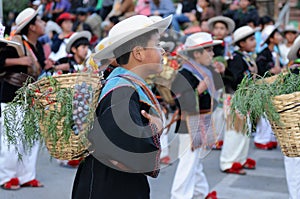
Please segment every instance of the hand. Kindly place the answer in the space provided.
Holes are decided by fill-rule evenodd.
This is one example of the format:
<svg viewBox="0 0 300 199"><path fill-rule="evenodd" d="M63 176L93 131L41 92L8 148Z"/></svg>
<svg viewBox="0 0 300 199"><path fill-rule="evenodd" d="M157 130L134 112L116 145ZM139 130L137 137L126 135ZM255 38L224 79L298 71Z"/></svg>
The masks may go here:
<svg viewBox="0 0 300 199"><path fill-rule="evenodd" d="M216 62L218 61L214 62L213 66L216 72L219 73L223 73L225 70L225 65L221 62Z"/></svg>
<svg viewBox="0 0 300 199"><path fill-rule="evenodd" d="M148 122L151 123L155 125L156 125L159 134L160 136L163 131L163 122L159 117L148 114L144 109L143 111L142 109L141 114L150 121Z"/></svg>
<svg viewBox="0 0 300 199"><path fill-rule="evenodd" d="M27 56L22 56L24 57L20 57L19 60L20 65L27 66L32 66L33 65L33 61L31 57Z"/></svg>
<svg viewBox="0 0 300 199"><path fill-rule="evenodd" d="M209 80L208 77L205 77L203 81L200 81L200 82L197 87L197 90L199 94L203 93L206 89L207 91L208 85Z"/></svg>
<svg viewBox="0 0 300 199"><path fill-rule="evenodd" d="M281 67L279 66L274 66L274 67L270 69L270 72L273 74L277 74L281 73Z"/></svg>
<svg viewBox="0 0 300 199"><path fill-rule="evenodd" d="M50 59L46 59L45 61L45 65L44 69L47 70L51 68L52 68L55 63L54 61Z"/></svg>

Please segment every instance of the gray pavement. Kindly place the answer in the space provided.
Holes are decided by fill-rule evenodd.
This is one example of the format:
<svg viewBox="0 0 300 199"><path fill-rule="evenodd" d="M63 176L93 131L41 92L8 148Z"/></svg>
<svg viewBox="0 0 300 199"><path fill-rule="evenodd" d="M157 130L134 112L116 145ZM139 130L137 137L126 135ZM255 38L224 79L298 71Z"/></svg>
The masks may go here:
<svg viewBox="0 0 300 199"><path fill-rule="evenodd" d="M285 174L283 160L283 156L280 149L269 151L256 150L251 142L249 156L257 161L257 170L247 170L247 175L244 176L222 173L219 168L219 159L220 151L213 151L203 160L204 168L211 190L216 190L220 199L288 199L288 192L285 178ZM51 159L46 149L41 149L37 165L37 178L46 186L42 188L25 188L15 191L7 191L0 188L0 199L69 199L71 195L72 185L76 170L59 166L55 159ZM172 182L175 173L177 162L177 147L178 140L173 134L168 137L174 142L171 146L170 151L171 158L175 160L172 165L163 169L157 179L150 179L151 191L151 199L169 199Z"/></svg>

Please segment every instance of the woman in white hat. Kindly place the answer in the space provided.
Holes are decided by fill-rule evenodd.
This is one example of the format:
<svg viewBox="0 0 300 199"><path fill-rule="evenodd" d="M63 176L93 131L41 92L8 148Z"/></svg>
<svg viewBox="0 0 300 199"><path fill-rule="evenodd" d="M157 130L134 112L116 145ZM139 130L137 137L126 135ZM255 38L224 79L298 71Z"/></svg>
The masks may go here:
<svg viewBox="0 0 300 199"><path fill-rule="evenodd" d="M199 122L201 130L197 129L198 133L209 135L207 138L214 133L210 125L212 108L215 104L215 87L213 79L213 74L209 68L212 63L213 55L213 46L214 46L223 42L220 40L213 40L211 34L202 32L198 33L195 33L187 37L183 50L178 53L186 57L186 64L185 62L172 84L172 91L178 96L177 100L177 104L180 109L182 117L189 115L197 115L201 118ZM209 188L207 180L203 170L203 166L201 162L201 157L205 156L208 151L203 146L207 144L198 136L201 134L191 135L193 126L187 120L189 119L183 119L177 126L176 131L179 137L179 162L173 182L171 193L171 199L180 199L205 198L216 199L216 192L209 193ZM217 135L216 138L211 140L212 144L216 141Z"/></svg>
<svg viewBox="0 0 300 199"><path fill-rule="evenodd" d="M45 33L45 23L37 14L38 12L31 8L26 8L17 16L16 21L17 28L16 31L16 35L13 36L12 40L17 41L18 45L14 45L15 48L7 47L4 51L0 53L1 66L4 66L3 71L5 75L1 77L1 85L3 96L2 94L1 104L2 108L9 102L13 100L16 95L15 92L24 85L23 84L29 76L34 80L36 80L45 64L44 63L45 59L42 46L37 39ZM9 147L7 142L3 133L3 127L1 127L0 138L1 142L0 153L0 184L3 189L18 189L23 186L32 187L40 187L43 185L36 179L36 164L39 145L38 143L34 143L30 153L22 153L23 162L20 162L19 157L13 147ZM17 143L18 143L17 147L19 151L24 151L22 140L26 140L23 133L19 132ZM3 118L1 123L3 124Z"/></svg>
<svg viewBox="0 0 300 199"><path fill-rule="evenodd" d="M107 78L106 83L101 92L99 100L99 105L96 112L97 117L91 131L88 136L91 143L89 150L90 154L79 166L74 182L72 196L73 199L91 198L116 199L123 198L138 199L142 198L145 199L150 198L150 190L147 175L153 177L157 177L159 170L159 160L160 148L159 137L162 131L161 111L158 103L154 95L148 87L144 79L151 74L162 72L162 56L165 52L159 45L159 33L162 33L170 24L172 19L172 15L158 22L154 22L146 16L136 15L120 22L113 27L109 33L107 45L94 54L94 59L98 60L107 59L115 57L120 66L114 69Z"/></svg>
<svg viewBox="0 0 300 199"><path fill-rule="evenodd" d="M286 179L288 187L289 193L289 199L296 199L300 198L300 169L299 171L300 163L300 157L290 157L284 156L284 162L286 174ZM288 58L293 64L289 67L291 68L293 73L299 74L300 64L300 36L298 36L295 41L290 50L288 54Z"/></svg>
<svg viewBox="0 0 300 199"><path fill-rule="evenodd" d="M256 30L248 26L242 26L235 31L233 35L233 44L237 46L239 50L234 51L232 59L228 59L228 66L225 72L224 83L226 88L228 104L230 104L230 100L231 96L237 88L240 83L245 76L252 78L253 74L257 74L257 67L255 61L249 54L255 52L256 43L254 35ZM220 167L223 172L234 174L245 175L246 173L244 169L255 169L256 163L253 159L247 158L249 149L250 138L242 132L239 132L229 125L231 121L227 123L226 130L224 134L224 144L221 152L220 159ZM227 115L226 115L228 120L233 119Z"/></svg>

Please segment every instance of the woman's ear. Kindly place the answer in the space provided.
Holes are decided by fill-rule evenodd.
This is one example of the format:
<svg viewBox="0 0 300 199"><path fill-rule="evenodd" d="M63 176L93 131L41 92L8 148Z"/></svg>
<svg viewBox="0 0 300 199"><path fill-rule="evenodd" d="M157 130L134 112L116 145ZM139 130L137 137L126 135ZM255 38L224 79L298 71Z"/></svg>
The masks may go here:
<svg viewBox="0 0 300 199"><path fill-rule="evenodd" d="M145 58L145 52L144 48L140 46L137 46L133 48L132 52L133 58L140 62L144 60L143 59Z"/></svg>

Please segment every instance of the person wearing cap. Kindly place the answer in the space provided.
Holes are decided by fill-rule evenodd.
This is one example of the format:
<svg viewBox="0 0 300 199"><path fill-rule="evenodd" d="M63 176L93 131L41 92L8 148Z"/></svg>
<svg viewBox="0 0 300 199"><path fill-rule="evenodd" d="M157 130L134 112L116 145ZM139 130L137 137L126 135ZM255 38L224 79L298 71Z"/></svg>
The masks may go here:
<svg viewBox="0 0 300 199"><path fill-rule="evenodd" d="M258 23L259 19L259 16L258 11L255 5L255 0L241 0L237 1L238 5L238 9L225 11L223 15L228 17L234 20L236 27L236 29L242 26L243 26L247 25L247 21L251 18L252 19Z"/></svg>
<svg viewBox="0 0 300 199"><path fill-rule="evenodd" d="M217 199L216 191L209 193L209 186L205 175L203 171L203 167L201 159L207 152L204 148L202 151L202 143L196 140L202 140L199 137L200 134L204 134L209 136L215 133L210 125L212 109L216 106L216 90L213 78L213 75L210 69L214 53L212 47L223 42L220 40L213 40L211 34L202 32L198 32L188 36L182 50L178 51L178 55L182 57L185 61L172 84L171 90L177 97L176 103L180 110L180 114L182 119L178 124L175 132L178 132L179 142L179 161L173 182L171 193L171 199L183 199L202 198ZM188 115L200 115L201 120L196 122L201 125L201 133L195 135L195 137L191 135L191 126L187 121ZM216 141L214 138L211 144L212 144Z"/></svg>
<svg viewBox="0 0 300 199"><path fill-rule="evenodd" d="M20 12L15 21L17 26L15 34L12 38L13 43L7 42L10 45L0 52L1 71L6 73L1 78L1 107L4 108L6 104L12 101L16 95L16 91L23 86L29 76L31 78L33 83L37 79L45 65L45 58L42 46L37 39L45 33L45 23L38 15L38 11L31 8L27 8ZM1 136L0 159L0 184L3 189L18 189L21 187L39 187L43 186L36 178L36 164L38 153L39 143L35 143L32 148L30 153L21 153L23 162L19 160L19 156L12 146L10 148L1 129L0 136ZM20 135L16 139L17 147L19 151L23 151L23 146L21 141L23 133L19 131ZM3 125L3 115L1 118ZM12 43L14 47L10 47Z"/></svg>
<svg viewBox="0 0 300 199"><path fill-rule="evenodd" d="M71 35L74 33L72 29L74 21L75 21L75 16L70 13L64 12L66 13L63 13L58 17L56 21L58 25L60 25L62 32L59 33L53 36L51 48L51 53L48 60L54 62L63 57L67 56L66 49L66 45Z"/></svg>
<svg viewBox="0 0 300 199"><path fill-rule="evenodd" d="M150 198L150 189L147 176L157 177L159 173L159 162L160 146L159 139L162 129L161 111L155 96L147 86L145 80L148 76L162 71L162 56L165 52L159 45L160 42L159 35L167 29L171 22L172 16L167 17L157 22L154 22L146 16L141 15L137 15L128 18L118 23L110 30L107 45L93 55L94 60L99 60L115 58L119 66L113 70L107 78L99 99L99 103L96 113L96 117L93 127L88 136L91 146L89 147L90 155L86 157L79 166L74 182L72 194L72 199L91 198L115 199L124 198L136 199L143 198Z"/></svg>
<svg viewBox="0 0 300 199"><path fill-rule="evenodd" d="M278 26L272 25L267 25L262 32L262 39L261 46L267 43L267 47L257 55L257 59L256 60L258 68L258 75L263 76L264 76L266 72L270 72L272 74L277 74L281 72L280 54L279 53L275 51L275 47L278 47L282 40L282 37L277 27Z"/></svg>
<svg viewBox="0 0 300 199"><path fill-rule="evenodd" d="M67 56L60 59L52 67L54 71L63 71L63 73L69 73L78 72L82 70L84 68L78 67L82 65L87 57L89 50L90 41L91 37L91 33L88 31L82 31L78 32L75 32L70 38L66 46L66 53L73 56Z"/></svg>
<svg viewBox="0 0 300 199"><path fill-rule="evenodd" d="M284 156L284 163L286 175L286 179L289 192L289 198L292 199L296 199L300 198L300 172L299 168L300 164L300 157L290 157ZM288 54L288 59L293 63L290 67L291 71L294 73L299 75L300 63L300 36L298 36L295 41L290 50Z"/></svg>
<svg viewBox="0 0 300 199"><path fill-rule="evenodd" d="M231 19L227 17L221 16L215 16L217 17L210 18L208 21L208 26L210 31L214 37L214 39L221 40L225 41L221 44L217 45L214 47L214 51L215 57L220 56L229 58L231 53L229 47L229 46L231 42L231 38L229 35L234 31L235 27L235 22Z"/></svg>
<svg viewBox="0 0 300 199"><path fill-rule="evenodd" d="M60 15L65 12L69 12L71 8L71 4L69 0L54 0L54 6L51 12L52 16L52 20L56 21L56 20L59 16Z"/></svg>
<svg viewBox="0 0 300 199"><path fill-rule="evenodd" d="M283 64L286 65L289 63L289 59L287 57L288 54L290 49L293 44L299 33L299 32L295 27L295 26L291 24L286 26L283 32L284 38L285 39L284 43L279 44L279 49L281 56L283 60Z"/></svg>
<svg viewBox="0 0 300 199"><path fill-rule="evenodd" d="M259 76L279 74L281 71L282 66L280 62L280 55L275 49L282 42L282 37L277 28L277 26L273 25L267 25L262 32L262 41L261 45L267 44L267 47L257 55L256 61L258 69L258 74ZM256 148L263 150L271 150L277 148L277 142L272 129L269 121L266 118L262 117L258 121L256 128L256 133L254 137L254 144Z"/></svg>
<svg viewBox="0 0 300 199"><path fill-rule="evenodd" d="M244 77L246 76L253 79L253 75L257 73L257 67L255 61L250 54L255 51L256 43L254 35L256 30L248 26L242 26L236 30L233 34L233 40L232 44L239 48L234 52L232 58L228 60L228 66L226 69L224 77L224 82L226 89L227 94L225 98L227 98L228 104L230 104L231 95L233 95L236 90ZM255 160L248 158L248 153L249 149L250 139L245 133L241 132L230 126L230 122L225 123L227 124L225 133L224 134L224 144L221 152L220 159L220 169L224 172L232 174L246 175L245 169L255 169L256 164ZM228 115L226 115L227 120L233 119Z"/></svg>

